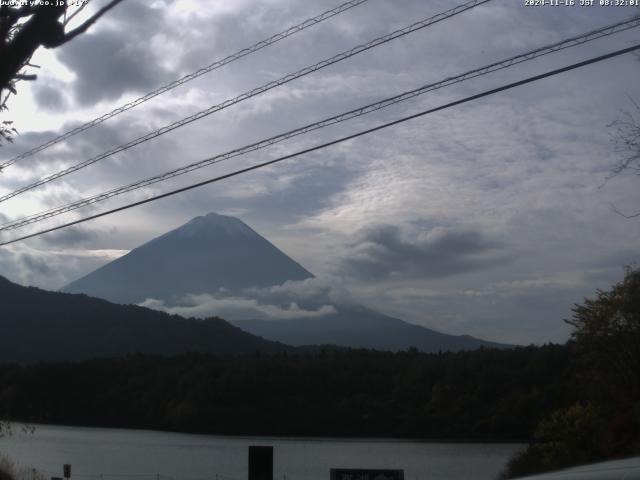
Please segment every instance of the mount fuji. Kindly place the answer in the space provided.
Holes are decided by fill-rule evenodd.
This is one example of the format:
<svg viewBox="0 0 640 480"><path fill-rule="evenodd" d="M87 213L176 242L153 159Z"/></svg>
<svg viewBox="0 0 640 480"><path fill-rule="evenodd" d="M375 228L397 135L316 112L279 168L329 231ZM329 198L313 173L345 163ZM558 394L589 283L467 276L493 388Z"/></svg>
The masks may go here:
<svg viewBox="0 0 640 480"><path fill-rule="evenodd" d="M250 287L264 287L281 284L288 280L302 280L313 277L310 273L237 218L212 213L194 218L189 222L134 249L130 252L64 287L63 291L69 293L81 293L119 303L140 303L149 298L171 301L189 294L209 293L224 289L232 291Z"/></svg>
<svg viewBox="0 0 640 480"><path fill-rule="evenodd" d="M465 335L452 335L436 331L379 313L357 304L333 302L328 295L312 298L286 295L287 287L307 284L315 280L312 274L239 219L232 217L211 213L193 219L187 223L136 248L130 252L66 286L64 292L81 293L123 304L140 304L187 316L196 316L201 303L209 309L200 316L219 316L246 331L269 340L295 345L334 345L397 351L413 347L426 352L469 350L482 347L503 348L508 346ZM229 305L243 305L235 314L228 309ZM274 317L260 315L266 311L279 313Z"/></svg>

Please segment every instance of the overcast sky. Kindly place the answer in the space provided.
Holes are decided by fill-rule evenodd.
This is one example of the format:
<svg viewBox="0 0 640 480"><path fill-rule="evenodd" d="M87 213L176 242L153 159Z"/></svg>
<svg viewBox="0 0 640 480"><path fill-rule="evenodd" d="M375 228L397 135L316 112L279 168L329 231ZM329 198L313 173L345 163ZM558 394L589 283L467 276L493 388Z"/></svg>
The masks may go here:
<svg viewBox="0 0 640 480"><path fill-rule="evenodd" d="M640 178L628 174L606 181L617 160L610 124L634 108L630 99L640 100L639 57L627 55L416 120L256 172L0 250L0 274L22 284L57 289L144 242L201 214L216 212L237 216L319 277L346 286L357 301L388 314L444 332L517 343L564 341L569 333L564 323L573 304L622 278L624 266L639 260L640 219L626 219L614 210L631 213L640 209ZM334 114L629 17L638 11L629 7L525 7L523 0L496 0L470 11L253 98L0 205L0 212L7 220L20 217L204 158ZM1 159L6 159L151 90L338 4L341 0L184 0L168 1L126 0L85 34L60 49L38 51L32 62L41 65L37 82L22 83L7 115L21 133L14 144L0 147ZM0 174L0 193L4 193L174 121L366 41L454 6L451 0L371 0L332 19L187 84L12 167ZM637 29L426 95L384 111L165 182L96 207L51 220L48 226L223 173L531 75L630 45L640 39ZM102 4L95 0L86 13Z"/></svg>

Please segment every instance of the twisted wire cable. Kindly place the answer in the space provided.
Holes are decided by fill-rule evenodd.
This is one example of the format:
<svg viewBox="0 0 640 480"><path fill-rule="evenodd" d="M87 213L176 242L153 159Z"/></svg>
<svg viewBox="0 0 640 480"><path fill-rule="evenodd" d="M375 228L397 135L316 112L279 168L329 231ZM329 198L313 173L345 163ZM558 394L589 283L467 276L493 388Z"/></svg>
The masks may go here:
<svg viewBox="0 0 640 480"><path fill-rule="evenodd" d="M202 168L270 146L285 140L377 111L426 93L474 78L485 75L562 50L640 26L640 17L617 23L577 36L493 63L438 82L425 85L413 90L330 117L233 150L126 185L108 191L0 225L0 232L12 230L84 207L123 194Z"/></svg>
<svg viewBox="0 0 640 480"><path fill-rule="evenodd" d="M350 0L334 8L302 22L270 37L226 57L161 87L115 109L101 116L79 126L0 164L0 171L5 168L63 141L108 120L149 100L210 72L258 51L335 16L370 0Z"/></svg>
<svg viewBox="0 0 640 480"><path fill-rule="evenodd" d="M300 78L342 61L396 39L410 34L476 7L492 0L472 0L465 3L377 38L297 71L253 89L233 98L208 108L116 147L96 156L73 165L0 197L0 203L59 178L70 174L111 156L153 139L217 112Z"/></svg>
<svg viewBox="0 0 640 480"><path fill-rule="evenodd" d="M60 225L39 231L0 243L0 246L4 246L72 226L148 203L152 202L206 185L214 183L255 170L263 168L296 157L316 151L406 122L423 116L469 102L526 84L534 82L572 70L632 52L640 50L640 43L636 45L596 57L514 82L430 109L426 110L349 135L342 137L286 155L196 183L109 210Z"/></svg>

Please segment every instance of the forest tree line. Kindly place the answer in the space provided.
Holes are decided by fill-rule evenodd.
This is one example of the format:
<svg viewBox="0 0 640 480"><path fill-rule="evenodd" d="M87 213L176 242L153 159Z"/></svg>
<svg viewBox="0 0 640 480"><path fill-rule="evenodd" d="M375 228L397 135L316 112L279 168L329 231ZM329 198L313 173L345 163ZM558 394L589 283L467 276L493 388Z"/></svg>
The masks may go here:
<svg viewBox="0 0 640 480"><path fill-rule="evenodd" d="M327 351L304 355L285 354L232 356L190 354L173 357L134 355L117 359L99 359L75 363L7 364L0 366L0 413L7 418L36 423L151 429L214 434L386 437L491 440L527 440L536 421L547 413L570 405L577 400L570 347L549 345L505 350L482 350L454 353L426 354L413 350L395 353L365 350Z"/></svg>

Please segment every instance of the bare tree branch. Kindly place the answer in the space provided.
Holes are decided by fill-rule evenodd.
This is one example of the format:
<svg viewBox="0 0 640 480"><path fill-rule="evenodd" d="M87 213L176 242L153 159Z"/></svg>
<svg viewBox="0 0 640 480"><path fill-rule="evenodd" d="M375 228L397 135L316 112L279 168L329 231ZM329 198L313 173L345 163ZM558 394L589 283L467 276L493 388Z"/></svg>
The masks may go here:
<svg viewBox="0 0 640 480"><path fill-rule="evenodd" d="M635 111L622 110L620 118L608 125L609 128L615 128L615 131L611 134L612 140L615 146L614 151L620 158L619 162L613 167L609 178L614 177L628 170L640 171L640 105L636 100L627 95L630 104L634 107Z"/></svg>
<svg viewBox="0 0 640 480"><path fill-rule="evenodd" d="M614 204L610 204L614 212L619 215L627 219L631 219L640 217L640 211L637 212L633 214L626 214L620 211Z"/></svg>
<svg viewBox="0 0 640 480"><path fill-rule="evenodd" d="M32 81L37 79L37 75L33 74L18 74L13 77L17 80L19 80Z"/></svg>
<svg viewBox="0 0 640 480"><path fill-rule="evenodd" d="M65 19L64 24L65 26L77 15L89 4L90 0L88 0L84 3L73 12L69 17Z"/></svg>
<svg viewBox="0 0 640 480"><path fill-rule="evenodd" d="M0 9L0 111L7 111L7 100L12 94L16 94L15 83L22 80L36 80L36 75L29 72L26 67L38 67L29 63L32 56L39 47L53 48L63 45L85 32L105 14L124 0L110 0L107 4L76 28L65 33L65 26L81 11L86 7L88 1L80 5L71 15L67 16L68 2L47 2L48 4L37 2L27 2L23 5L10 7L9 2L1 2ZM11 135L16 131L0 122L0 145L3 140L11 141Z"/></svg>
<svg viewBox="0 0 640 480"><path fill-rule="evenodd" d="M65 34L60 40L50 44L49 47L57 47L66 43L82 33L86 32L88 28L92 25L102 16L107 12L118 4L124 0L112 0L106 5L97 11L93 16L88 19L82 24L76 28Z"/></svg>

